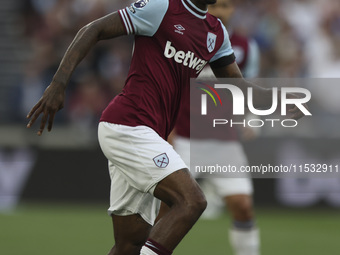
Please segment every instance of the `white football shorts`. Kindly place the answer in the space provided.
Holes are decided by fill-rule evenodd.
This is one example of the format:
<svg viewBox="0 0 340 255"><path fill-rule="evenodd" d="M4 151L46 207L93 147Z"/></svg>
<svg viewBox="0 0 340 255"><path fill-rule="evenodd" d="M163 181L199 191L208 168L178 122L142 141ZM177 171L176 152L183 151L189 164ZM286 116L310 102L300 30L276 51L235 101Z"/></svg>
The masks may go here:
<svg viewBox="0 0 340 255"><path fill-rule="evenodd" d="M242 166L248 165L248 161L241 144L237 141L221 141L210 139L202 140L204 139L191 139L179 136L175 136L173 143L175 149L187 165L190 166L190 161L199 162L204 158L204 164L209 164L213 165L222 160L238 169ZM204 181L210 182L214 185L219 196L221 197L242 194L251 195L253 192L253 184L249 174L245 173L239 175L243 178L228 177L228 174L223 173L222 175L217 173L214 174L195 172L195 169L190 169L191 174L196 178L205 178Z"/></svg>
<svg viewBox="0 0 340 255"><path fill-rule="evenodd" d="M136 214L140 214L145 221L152 225L158 213L160 204L160 200L154 197L153 193L157 183L172 173L183 168L188 168L180 157L175 151L171 145L162 138L152 129L146 126L138 126L134 127L104 122L100 122L98 129L98 137L101 148L109 163L109 171L111 180L110 203L110 207L108 213L122 216Z"/></svg>

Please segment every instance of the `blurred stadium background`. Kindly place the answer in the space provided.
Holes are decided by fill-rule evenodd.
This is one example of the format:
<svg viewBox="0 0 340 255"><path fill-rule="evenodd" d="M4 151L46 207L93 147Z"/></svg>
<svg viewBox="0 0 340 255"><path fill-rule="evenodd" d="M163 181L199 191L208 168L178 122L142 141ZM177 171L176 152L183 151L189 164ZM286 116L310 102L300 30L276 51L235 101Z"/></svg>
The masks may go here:
<svg viewBox="0 0 340 255"><path fill-rule="evenodd" d="M112 244L112 233L110 220L105 211L108 203L109 183L106 161L98 146L96 133L97 123L101 112L111 98L122 90L129 65L133 37L126 37L100 43L81 64L70 82L65 108L58 114L53 132L38 138L35 134L38 124L26 131L26 114L39 98L51 79L65 50L78 30L89 21L128 5L129 1L114 0L2 0L0 6L0 254L106 254ZM232 20L233 29L256 40L259 46L261 55L260 78L338 78L340 74L340 0L236 0L236 12ZM257 219L261 229L263 254L339 254L340 204L340 177L320 178L311 175L310 178L254 179ZM281 129L263 130L257 140L246 143L245 147L251 164L267 163L276 164L293 162L296 158L304 159L308 163L324 163L336 165L340 163L340 90L337 86L312 88L312 100L310 106L314 118L305 118L294 131L285 132ZM208 248L219 254L231 253L226 240L228 217L224 214L213 220L201 220L180 246L175 254L210 254Z"/></svg>

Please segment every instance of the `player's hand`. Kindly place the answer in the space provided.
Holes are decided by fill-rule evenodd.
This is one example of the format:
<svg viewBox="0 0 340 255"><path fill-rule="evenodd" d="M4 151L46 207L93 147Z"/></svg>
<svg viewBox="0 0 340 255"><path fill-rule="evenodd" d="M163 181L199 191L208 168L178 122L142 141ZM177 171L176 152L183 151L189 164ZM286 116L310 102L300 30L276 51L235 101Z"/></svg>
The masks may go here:
<svg viewBox="0 0 340 255"><path fill-rule="evenodd" d="M257 135L258 137L258 132L254 131L255 127L251 127L245 126L240 128L240 136L242 141L246 142L256 139ZM255 128L258 129L258 127Z"/></svg>
<svg viewBox="0 0 340 255"><path fill-rule="evenodd" d="M297 120L305 116L301 110L295 105L287 105L287 111L289 112L291 120L292 119L293 119ZM300 98L299 96L291 93L289 93L288 95L287 93L287 98ZM307 109L308 111L308 107L307 104L301 104Z"/></svg>
<svg viewBox="0 0 340 255"><path fill-rule="evenodd" d="M47 126L48 131L51 131L53 124L54 119L56 112L63 108L64 105L65 91L64 87L59 84L51 83L46 89L43 95L35 106L31 110L26 117L31 120L27 123L27 128L30 128L34 123L38 117L42 114L41 124L38 132L37 133L39 136L42 135L44 129L47 121L48 121L48 128Z"/></svg>

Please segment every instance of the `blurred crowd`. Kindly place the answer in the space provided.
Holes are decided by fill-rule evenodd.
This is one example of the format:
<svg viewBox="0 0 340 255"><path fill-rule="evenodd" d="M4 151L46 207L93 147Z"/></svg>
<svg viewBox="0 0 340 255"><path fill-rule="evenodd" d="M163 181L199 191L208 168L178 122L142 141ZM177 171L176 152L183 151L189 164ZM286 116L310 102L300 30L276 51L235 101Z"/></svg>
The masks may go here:
<svg viewBox="0 0 340 255"><path fill-rule="evenodd" d="M236 10L231 22L230 28L255 39L259 46L261 55L260 77L340 77L340 0L235 0ZM79 29L86 24L95 19L128 5L132 1L114 0L23 0L21 20L24 31L23 37L30 52L29 59L25 64L20 83L13 93L18 104L15 108L12 121L17 122L22 120L29 110L40 97L43 91L50 81L67 47ZM99 43L81 64L73 76L69 86L65 108L57 116L57 124L72 124L84 128L95 127L103 109L110 100L122 89L128 70L132 51L133 37L129 36ZM339 106L336 111L340 112Z"/></svg>
<svg viewBox="0 0 340 255"><path fill-rule="evenodd" d="M340 2L336 0L268 0L242 1L234 1L238 3L233 21L233 25L237 30L241 31L247 36L254 37L260 46L262 60L260 77L339 77L339 68L335 68L335 65L339 65L340 55Z"/></svg>

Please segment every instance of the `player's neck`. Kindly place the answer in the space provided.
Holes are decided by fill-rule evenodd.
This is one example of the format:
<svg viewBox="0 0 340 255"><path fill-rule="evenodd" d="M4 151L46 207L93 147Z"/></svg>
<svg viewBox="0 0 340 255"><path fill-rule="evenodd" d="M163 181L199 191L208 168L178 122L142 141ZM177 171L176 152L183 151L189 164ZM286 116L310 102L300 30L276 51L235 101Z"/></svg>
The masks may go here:
<svg viewBox="0 0 340 255"><path fill-rule="evenodd" d="M204 11L208 10L207 9L207 2L206 4L204 0L188 0L190 1L198 8Z"/></svg>

